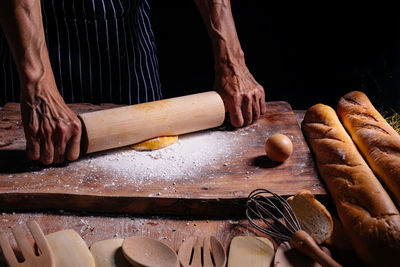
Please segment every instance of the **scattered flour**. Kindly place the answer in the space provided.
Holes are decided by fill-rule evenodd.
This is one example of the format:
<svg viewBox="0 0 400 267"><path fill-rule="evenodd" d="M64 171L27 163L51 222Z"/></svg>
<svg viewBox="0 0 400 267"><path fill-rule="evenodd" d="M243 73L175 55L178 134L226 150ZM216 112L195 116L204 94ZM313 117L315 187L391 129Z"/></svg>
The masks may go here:
<svg viewBox="0 0 400 267"><path fill-rule="evenodd" d="M155 179L174 180L200 176L200 175L206 165L208 169L217 168L221 168L220 164L223 166L229 166L230 158L234 153L241 153L242 149L238 147L240 134L247 134L249 133L241 130L235 132L210 130L180 136L176 143L166 148L153 151L136 151L129 148L124 148L93 155L86 159L89 163L89 168L100 169L114 174L120 178L127 178L139 180L146 180L146 183Z"/></svg>
<svg viewBox="0 0 400 267"><path fill-rule="evenodd" d="M262 149L265 140L256 136L267 136L268 129L257 129L258 125L252 125L247 127L231 131L222 128L181 135L176 143L166 148L153 151L136 151L127 147L85 155L78 160L62 166L53 166L44 168L39 164L27 160L23 164L26 172L8 174L8 178L5 183L16 191L31 190L48 191L52 188L78 193L91 191L99 193L117 191L123 188L138 192L148 185L161 182L163 187L153 194L162 195L166 192L174 191L178 183L197 183L198 179L204 180L210 178L210 182L214 179L222 176L238 166L237 158L246 158L252 145ZM247 172L242 174L246 176L252 175ZM205 183L204 188L209 187Z"/></svg>

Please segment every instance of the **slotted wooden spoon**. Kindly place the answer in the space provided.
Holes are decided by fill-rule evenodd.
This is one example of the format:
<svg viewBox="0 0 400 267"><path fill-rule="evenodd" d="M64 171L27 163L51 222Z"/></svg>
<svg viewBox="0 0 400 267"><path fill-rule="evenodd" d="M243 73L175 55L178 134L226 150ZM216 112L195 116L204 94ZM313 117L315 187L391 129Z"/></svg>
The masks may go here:
<svg viewBox="0 0 400 267"><path fill-rule="evenodd" d="M26 238L26 234L21 225L13 226L12 231L13 235L21 251L24 258L24 262L19 262L16 257L5 234L3 233L0 234L0 246L3 252L5 258L7 262L10 267L41 267L45 266L51 267L55 267L55 260L49 244L44 235L42 231L36 221L28 221L27 226L30 231L37 246L39 251L39 256L34 251L34 249Z"/></svg>
<svg viewBox="0 0 400 267"><path fill-rule="evenodd" d="M183 267L221 267L225 266L226 262L226 254L224 249L221 244L213 235L209 237L189 237L180 247L178 252L178 256L180 263Z"/></svg>

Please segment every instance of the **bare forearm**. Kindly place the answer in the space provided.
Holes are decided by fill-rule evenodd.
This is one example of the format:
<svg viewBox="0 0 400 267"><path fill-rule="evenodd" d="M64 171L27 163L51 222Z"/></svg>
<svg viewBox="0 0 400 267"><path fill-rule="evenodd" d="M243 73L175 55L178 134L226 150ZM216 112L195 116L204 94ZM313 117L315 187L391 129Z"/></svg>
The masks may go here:
<svg viewBox="0 0 400 267"><path fill-rule="evenodd" d="M215 67L215 73L214 90L220 94L225 104L225 106L229 114L232 125L238 127L249 124L260 117L266 111L264 89L257 82L249 71L245 63L244 54L240 45L231 10L230 0L195 0L197 6L201 14L207 28L213 47Z"/></svg>
<svg viewBox="0 0 400 267"><path fill-rule="evenodd" d="M221 69L221 68L232 67L236 64L244 64L244 55L241 47L239 41L231 11L230 0L194 0L201 14L209 34L213 46L215 65L215 69L218 73Z"/></svg>
<svg viewBox="0 0 400 267"><path fill-rule="evenodd" d="M77 116L65 103L57 89L49 58L45 39L41 13L40 0L1 0L6 2L0 14L0 23L5 33L14 58L19 75L21 90L21 113L26 141L26 149L28 157L33 160L40 160L43 164L60 163L66 159L75 160L79 157L81 130L81 124Z"/></svg>
<svg viewBox="0 0 400 267"><path fill-rule="evenodd" d="M49 60L47 48L45 40L41 13L40 0L5 0L6 4L2 11L0 22L5 33L16 64L20 79L21 89L21 93L30 95L38 93L37 91L44 87L39 84L51 84L45 88L55 87L55 84Z"/></svg>

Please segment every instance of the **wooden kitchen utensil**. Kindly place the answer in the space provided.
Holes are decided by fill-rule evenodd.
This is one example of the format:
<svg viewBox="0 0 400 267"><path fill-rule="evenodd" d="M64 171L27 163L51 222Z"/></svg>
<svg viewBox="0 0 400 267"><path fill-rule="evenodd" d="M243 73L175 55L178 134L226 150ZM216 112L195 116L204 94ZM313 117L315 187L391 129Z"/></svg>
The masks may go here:
<svg viewBox="0 0 400 267"><path fill-rule="evenodd" d="M26 237L26 234L21 225L14 226L12 229L12 232L21 251L24 258L24 262L18 262L18 261L9 243L5 234L3 233L0 234L0 245L4 256L7 262L10 267L40 267L47 266L52 267L56 266L54 257L51 249L49 244L44 236L42 231L36 221L28 221L27 226L31 233L39 251L39 256L34 252L34 248L30 245Z"/></svg>
<svg viewBox="0 0 400 267"><path fill-rule="evenodd" d="M312 258L323 266L335 267L342 266L321 250L312 237L304 231L302 230L299 222L290 206L284 198L266 189L256 189L249 194L246 204L246 217L251 225L261 232L283 241L289 241L292 247L293 247ZM264 226L259 225L260 222L264 222ZM279 219L283 218L285 224Z"/></svg>
<svg viewBox="0 0 400 267"><path fill-rule="evenodd" d="M95 263L93 257L88 248L85 242L77 232L71 229L68 229L46 235L46 238L53 252L56 264L57 267L94 267Z"/></svg>
<svg viewBox="0 0 400 267"><path fill-rule="evenodd" d="M122 245L122 250L125 257L133 266L138 267L179 267L179 263L178 258L174 250L165 244L157 240L148 237L142 236L132 236L125 239Z"/></svg>
<svg viewBox="0 0 400 267"><path fill-rule="evenodd" d="M322 266L311 258L301 253L295 249L287 242L282 242L278 247L274 258L274 262L273 266L276 267L320 267ZM330 251L325 247L320 247L327 255L331 256Z"/></svg>
<svg viewBox="0 0 400 267"><path fill-rule="evenodd" d="M131 265L125 258L122 252L122 244L125 239L117 238L113 238L115 239L104 240L93 243L90 248L90 252L92 253L95 263L96 267L130 267Z"/></svg>
<svg viewBox="0 0 400 267"><path fill-rule="evenodd" d="M181 266L186 267L221 267L225 266L226 262L226 254L224 249L221 244L214 236L206 237L194 237L192 236L185 240L183 244L179 247L178 255Z"/></svg>
<svg viewBox="0 0 400 267"><path fill-rule="evenodd" d="M133 144L156 137L163 136L172 136L202 130L219 126L224 122L225 116L225 111L224 104L220 96L215 92L206 92L202 93L128 106L105 110L81 114L79 116L83 124L82 139L83 152L90 153Z"/></svg>
<svg viewBox="0 0 400 267"><path fill-rule="evenodd" d="M236 236L232 241L230 245L228 263L228 267L238 267L249 266L266 267L270 267L272 261L274 257L274 248L272 243L269 239L261 237L247 236Z"/></svg>

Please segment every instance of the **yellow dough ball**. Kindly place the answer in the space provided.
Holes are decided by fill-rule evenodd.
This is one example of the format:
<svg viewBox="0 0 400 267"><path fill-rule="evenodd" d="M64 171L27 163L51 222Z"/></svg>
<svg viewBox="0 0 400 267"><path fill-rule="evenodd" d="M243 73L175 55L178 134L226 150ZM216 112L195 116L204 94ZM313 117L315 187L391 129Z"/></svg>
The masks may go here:
<svg viewBox="0 0 400 267"><path fill-rule="evenodd" d="M178 140L178 136L162 136L164 137L159 137L151 139L148 140L143 142L132 145L131 146L134 150L141 151L150 151L159 149L167 147L173 144Z"/></svg>

